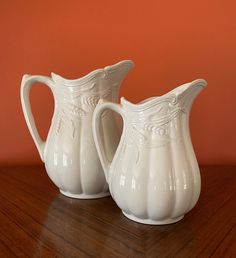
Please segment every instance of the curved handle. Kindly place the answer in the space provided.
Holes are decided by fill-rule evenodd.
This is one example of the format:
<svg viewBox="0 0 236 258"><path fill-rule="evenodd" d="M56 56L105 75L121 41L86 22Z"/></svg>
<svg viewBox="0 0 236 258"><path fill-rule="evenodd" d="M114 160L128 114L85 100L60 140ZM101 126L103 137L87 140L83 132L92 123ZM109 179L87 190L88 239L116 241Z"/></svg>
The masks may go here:
<svg viewBox="0 0 236 258"><path fill-rule="evenodd" d="M28 75L24 75L22 79L21 86L21 102L24 115L25 119L31 135L37 148L40 155L41 160L44 162L44 151L45 143L41 138L39 135L34 119L31 109L29 97L30 89L33 84L38 82L46 84L52 91L53 83L53 82L51 78L46 76L37 76L39 75L32 76Z"/></svg>
<svg viewBox="0 0 236 258"><path fill-rule="evenodd" d="M93 124L92 122L94 140L97 151L105 174L106 179L108 182L108 173L111 163L107 158L106 155L102 139L100 130L101 116L103 112L107 109L110 109L120 114L123 119L123 127L124 129L125 119L125 115L122 107L120 104L116 104L109 102L103 102L103 100L100 100L94 111L93 118Z"/></svg>

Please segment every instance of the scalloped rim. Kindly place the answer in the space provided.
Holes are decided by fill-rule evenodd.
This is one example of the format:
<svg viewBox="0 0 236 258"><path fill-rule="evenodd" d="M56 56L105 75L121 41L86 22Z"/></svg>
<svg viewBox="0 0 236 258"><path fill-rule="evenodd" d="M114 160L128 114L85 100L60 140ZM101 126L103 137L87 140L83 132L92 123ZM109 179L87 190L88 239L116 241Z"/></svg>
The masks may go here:
<svg viewBox="0 0 236 258"><path fill-rule="evenodd" d="M56 82L62 82L64 85L69 86L76 86L79 84L84 84L96 77L99 76L104 76L104 77L109 73L111 73L115 71L123 66L127 66L130 69L134 67L134 62L131 60L123 60L113 65L107 66L106 67L97 69L80 78L76 79L67 79L57 74L52 72L51 75L52 79Z"/></svg>
<svg viewBox="0 0 236 258"><path fill-rule="evenodd" d="M179 96L192 86L198 86L203 87L203 88L207 86L207 81L203 79L197 79L193 81L182 85L181 85L165 94L161 96L159 96L151 97L140 102L135 104L125 99L125 97L121 97L120 102L122 105L126 106L131 109L136 110L140 110L148 108L160 102L160 103L167 100L169 94L170 99L171 98L176 98Z"/></svg>

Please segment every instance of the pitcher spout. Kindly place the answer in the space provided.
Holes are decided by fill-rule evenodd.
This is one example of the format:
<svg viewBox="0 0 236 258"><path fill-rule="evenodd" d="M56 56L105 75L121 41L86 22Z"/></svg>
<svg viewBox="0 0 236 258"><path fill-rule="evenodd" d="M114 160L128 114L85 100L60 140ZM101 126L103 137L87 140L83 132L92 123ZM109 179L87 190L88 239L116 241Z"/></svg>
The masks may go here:
<svg viewBox="0 0 236 258"><path fill-rule="evenodd" d="M207 86L207 82L203 79L198 79L188 83L187 83L176 88L173 91L169 92L169 94L174 93L176 97L176 102L178 102L188 110L190 110L191 107L193 102L200 92Z"/></svg>
<svg viewBox="0 0 236 258"><path fill-rule="evenodd" d="M134 66L134 62L130 60L124 60L110 66L107 66L103 69L104 75L105 78L112 74L116 75L117 76L122 80L127 74Z"/></svg>

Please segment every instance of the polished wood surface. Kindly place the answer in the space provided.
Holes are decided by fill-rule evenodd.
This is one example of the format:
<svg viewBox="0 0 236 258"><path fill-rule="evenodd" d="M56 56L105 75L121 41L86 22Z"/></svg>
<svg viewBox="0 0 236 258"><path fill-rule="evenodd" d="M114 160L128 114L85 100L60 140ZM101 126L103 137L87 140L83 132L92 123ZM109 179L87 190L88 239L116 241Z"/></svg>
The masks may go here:
<svg viewBox="0 0 236 258"><path fill-rule="evenodd" d="M139 224L131 221L124 217L119 209L110 197L96 200L79 200L67 198L59 194L58 190L50 181L43 167L16 167L0 168L0 257L236 257L236 167L218 166L202 166L201 170L202 180L202 192L198 203L194 209L186 215L182 221L171 225L163 226L152 226Z"/></svg>

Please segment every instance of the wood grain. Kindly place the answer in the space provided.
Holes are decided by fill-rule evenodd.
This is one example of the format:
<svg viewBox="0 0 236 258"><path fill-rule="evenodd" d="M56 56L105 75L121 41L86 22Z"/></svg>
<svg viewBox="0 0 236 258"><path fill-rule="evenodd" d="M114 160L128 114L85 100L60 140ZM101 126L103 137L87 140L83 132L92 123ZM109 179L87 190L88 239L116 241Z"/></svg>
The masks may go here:
<svg viewBox="0 0 236 258"><path fill-rule="evenodd" d="M196 207L180 222L165 226L152 226L139 224L131 221L124 217L119 209L110 197L96 200L78 200L65 197L59 193L57 188L51 183L43 167L10 167L0 168L0 257L212 257L236 257L236 166L202 166L201 170L202 178L202 190L200 199Z"/></svg>

